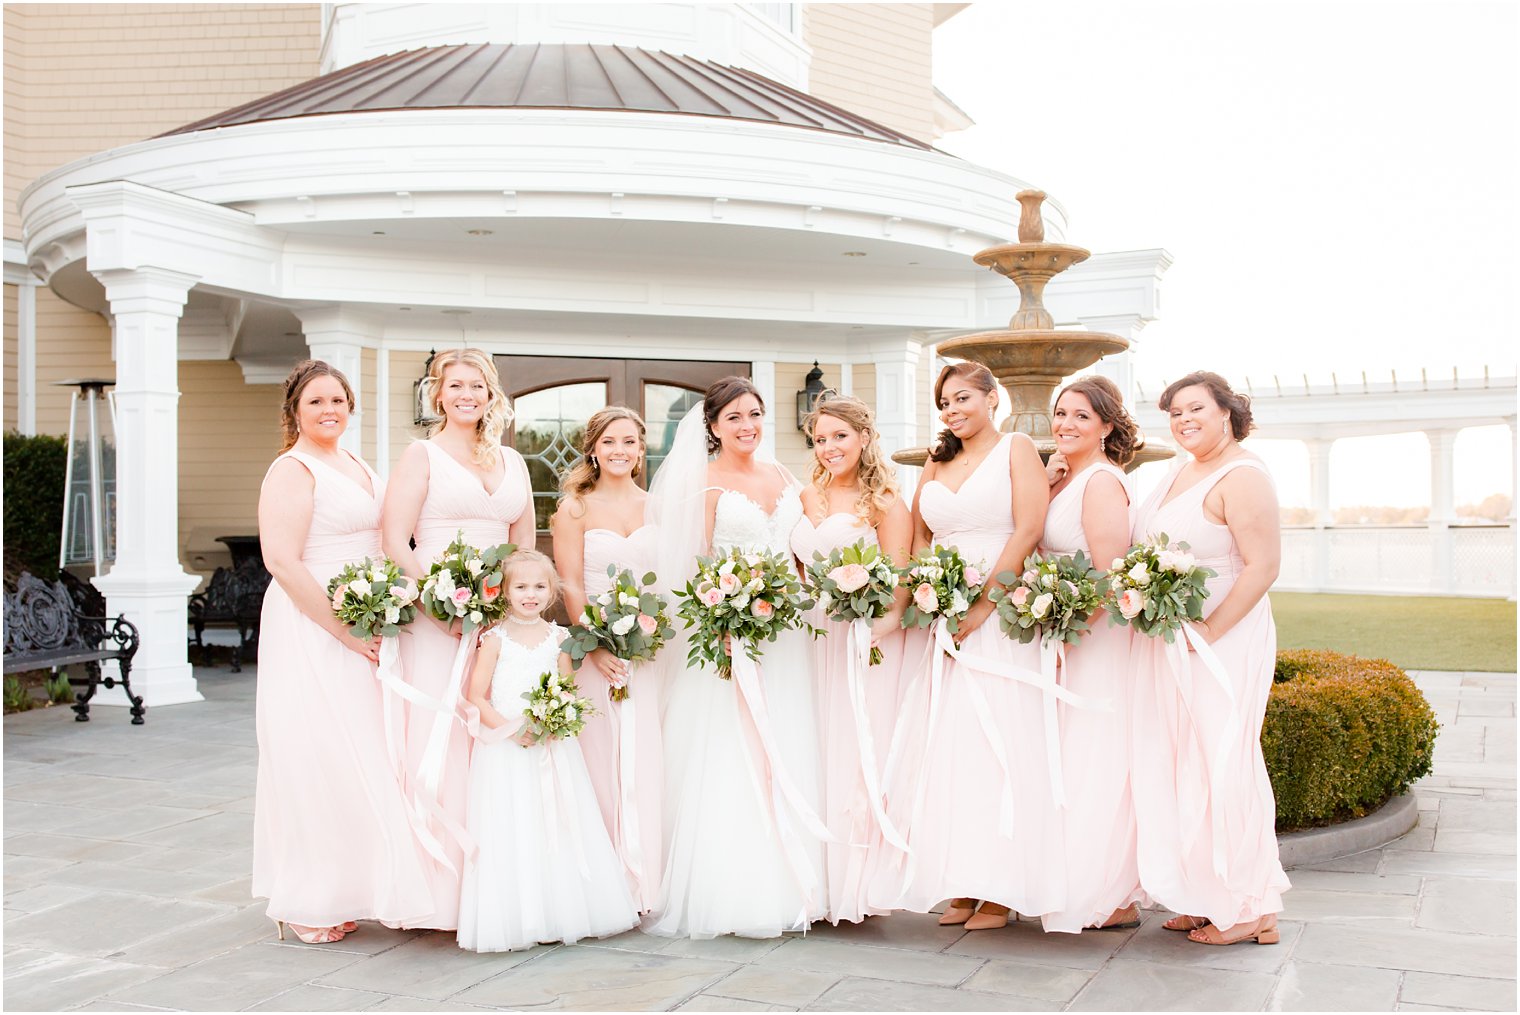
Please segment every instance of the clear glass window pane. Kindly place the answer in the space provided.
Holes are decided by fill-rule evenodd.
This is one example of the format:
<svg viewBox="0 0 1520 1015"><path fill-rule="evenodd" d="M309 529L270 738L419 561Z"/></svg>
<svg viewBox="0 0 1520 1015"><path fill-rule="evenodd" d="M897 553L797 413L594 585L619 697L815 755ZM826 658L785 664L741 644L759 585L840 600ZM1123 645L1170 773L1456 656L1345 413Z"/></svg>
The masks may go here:
<svg viewBox="0 0 1520 1015"><path fill-rule="evenodd" d="M607 387L602 381L555 386L515 398L515 448L525 457L532 486L537 529L546 530L557 503L560 478L579 457L579 445L587 419L607 403Z"/></svg>
<svg viewBox="0 0 1520 1015"><path fill-rule="evenodd" d="M644 413L647 429L647 476L650 483L670 449L680 421L691 408L702 400L702 392L676 386L647 382L644 387Z"/></svg>

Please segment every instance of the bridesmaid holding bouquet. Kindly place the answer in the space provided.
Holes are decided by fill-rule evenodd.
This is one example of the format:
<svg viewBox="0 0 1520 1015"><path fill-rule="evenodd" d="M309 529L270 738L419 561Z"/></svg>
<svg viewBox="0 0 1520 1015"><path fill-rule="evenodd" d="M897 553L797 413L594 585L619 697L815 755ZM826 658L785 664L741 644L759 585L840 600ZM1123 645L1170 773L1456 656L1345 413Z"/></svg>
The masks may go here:
<svg viewBox="0 0 1520 1015"><path fill-rule="evenodd" d="M1088 632L1065 650L1061 685L1085 699L1111 701L1112 710L1065 708L1060 713L1061 746L1066 800L1064 813L1066 900L1063 910L1043 916L1044 930L1075 933L1086 927L1121 928L1138 926L1140 894L1135 852L1135 815L1129 787L1129 702L1131 631L1111 625L1101 609L1092 615ZM1057 397L1053 420L1057 449L1046 470L1053 486L1040 549L1047 557L1083 554L1101 571L1129 549L1130 511L1128 484L1121 468L1133 458L1138 431L1115 384L1107 378L1092 374L1068 385Z"/></svg>
<svg viewBox="0 0 1520 1015"><path fill-rule="evenodd" d="M512 414L489 355L475 349L454 349L435 355L425 384L439 420L428 439L412 442L394 469L385 498L382 529L386 554L420 583L431 563L463 532L464 541L477 549L509 542L531 548L536 533L530 483L523 457L499 443ZM461 633L457 624L447 625L424 615L400 635L400 659L407 682L437 705L431 709L413 704L407 711L405 750L413 800L444 847L449 864L430 863L434 903L432 914L405 926L450 930L456 929L462 870L469 734L454 712L465 687L449 685L455 674Z"/></svg>
<svg viewBox="0 0 1520 1015"><path fill-rule="evenodd" d="M284 448L265 476L259 503L259 530L264 559L274 579L263 602L256 701L258 760L254 821L252 895L269 898L268 915L307 944L338 942L365 918L401 925L424 917L432 907L424 856L409 824L402 789L387 756L382 720L381 687L374 677L380 639L358 637L336 617L325 587L347 565L381 555L379 524L382 481L369 466L337 445L354 409L353 393L343 374L323 361L304 361L295 368L284 383Z"/></svg>
<svg viewBox="0 0 1520 1015"><path fill-rule="evenodd" d="M1202 944L1225 945L1247 940L1269 945L1278 941L1277 917L1288 882L1278 858L1274 797L1259 742L1275 662L1276 634L1267 592L1277 575L1280 558L1279 510L1274 487L1261 461L1239 445L1252 429L1250 403L1217 374L1200 370L1170 384L1158 404L1169 415L1172 435L1191 458L1179 465L1142 505L1132 531L1136 541L1165 533L1173 543L1187 542L1198 564L1217 573L1208 580L1203 620L1184 626L1175 644L1138 635L1134 637L1133 786L1141 886L1151 898L1181 914L1165 924Z"/></svg>
<svg viewBox="0 0 1520 1015"><path fill-rule="evenodd" d="M658 896L662 868L662 743L660 725L660 682L646 666L630 684L630 666L602 647L590 652L581 667L579 685L596 709L579 738L598 804L625 867L639 912L651 910ZM636 484L645 460L645 425L633 409L611 405L591 415L581 441L582 458L566 474L561 485L561 500L552 522L555 564L563 586L566 611L572 624L580 622L587 603L610 588L609 565L630 571L636 583L655 568L656 530L646 520L647 493Z"/></svg>
<svg viewBox="0 0 1520 1015"><path fill-rule="evenodd" d="M870 644L880 651L880 663L858 658L852 686L848 654L856 651L848 622L828 619L821 607L812 621L826 633L812 644L819 689L818 723L822 741L823 819L836 841L826 844L827 918L835 924L890 912L867 905L865 875L871 852L879 847L884 817L881 780L899 703L904 638L901 622L909 591L899 587L890 610L870 624ZM828 396L807 421L815 455L811 482L802 490L803 516L791 533L792 550L806 568L812 566L815 551L826 558L834 551L860 543L874 547L898 568L909 559L912 518L901 497L893 468L880 446L869 406L851 396ZM922 653L922 636L915 631L912 638ZM863 570L854 580L865 581Z"/></svg>

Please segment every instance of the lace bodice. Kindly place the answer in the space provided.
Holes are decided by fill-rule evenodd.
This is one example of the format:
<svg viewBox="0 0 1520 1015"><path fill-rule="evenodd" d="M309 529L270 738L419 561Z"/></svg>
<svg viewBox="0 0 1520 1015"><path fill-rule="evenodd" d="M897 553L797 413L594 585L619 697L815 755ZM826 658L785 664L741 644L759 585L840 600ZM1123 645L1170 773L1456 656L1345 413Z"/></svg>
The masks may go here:
<svg viewBox="0 0 1520 1015"><path fill-rule="evenodd" d="M793 484L782 492L772 512L767 513L761 505L746 495L734 490L724 489L717 500L712 540L714 552L723 552L735 547L745 549L790 554L790 534L804 514L800 496L800 486Z"/></svg>
<svg viewBox="0 0 1520 1015"><path fill-rule="evenodd" d="M538 676L556 667L560 646L567 632L557 625L551 624L540 642L533 648L525 647L507 635L503 627L493 630L490 635L499 639L500 649L492 679L490 698L492 706L505 717L510 718L520 715L527 703L520 696L535 686Z"/></svg>

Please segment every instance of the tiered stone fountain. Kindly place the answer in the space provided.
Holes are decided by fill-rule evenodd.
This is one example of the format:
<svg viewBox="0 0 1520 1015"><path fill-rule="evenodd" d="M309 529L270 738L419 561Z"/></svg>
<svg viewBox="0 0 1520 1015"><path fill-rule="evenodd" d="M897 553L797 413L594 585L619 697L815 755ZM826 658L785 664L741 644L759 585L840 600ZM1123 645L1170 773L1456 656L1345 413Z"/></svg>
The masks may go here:
<svg viewBox="0 0 1520 1015"><path fill-rule="evenodd" d="M1118 335L1088 331L1055 330L1053 317L1043 304L1043 292L1049 281L1062 271L1089 258L1091 251L1072 245L1045 242L1041 206L1047 195L1039 190L1025 190L1016 195L1022 209L1018 229L1019 242L986 248L973 256L975 262L1011 279L1020 291L1020 305L1006 329L963 335L938 344L937 351L944 357L978 361L989 368L1009 394L1011 412L1000 428L1006 432L1021 432L1031 436L1044 459L1056 450L1050 411L1055 391L1068 376L1130 346L1128 340ZM1172 457L1174 450L1163 445L1143 444L1130 466ZM927 448L901 450L892 457L899 463L920 466L927 460Z"/></svg>

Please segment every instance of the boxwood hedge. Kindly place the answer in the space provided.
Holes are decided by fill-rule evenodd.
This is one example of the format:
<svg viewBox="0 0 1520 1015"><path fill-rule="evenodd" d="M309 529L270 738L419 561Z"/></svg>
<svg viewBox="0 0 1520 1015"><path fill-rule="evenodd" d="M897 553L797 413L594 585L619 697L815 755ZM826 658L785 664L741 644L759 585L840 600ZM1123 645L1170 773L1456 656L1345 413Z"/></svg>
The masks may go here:
<svg viewBox="0 0 1520 1015"><path fill-rule="evenodd" d="M1386 660L1361 658L1323 650L1286 650L1279 653L1260 740L1275 795L1278 831L1330 824L1368 814L1430 771L1438 723L1423 695L1404 671Z"/></svg>

